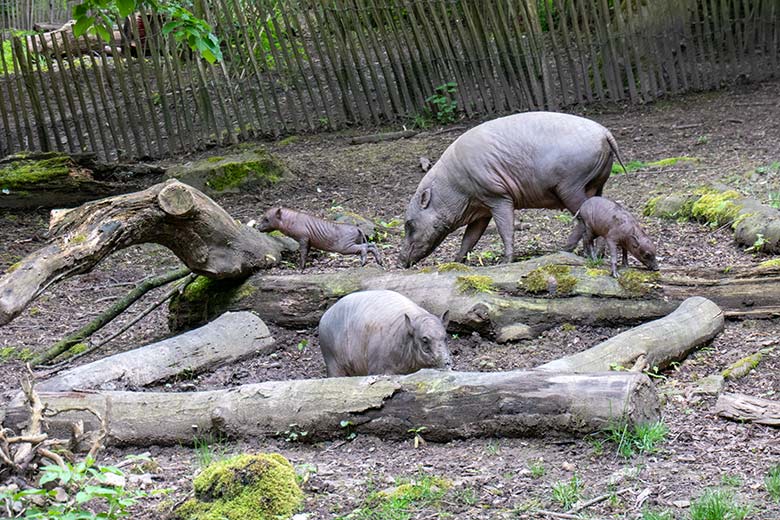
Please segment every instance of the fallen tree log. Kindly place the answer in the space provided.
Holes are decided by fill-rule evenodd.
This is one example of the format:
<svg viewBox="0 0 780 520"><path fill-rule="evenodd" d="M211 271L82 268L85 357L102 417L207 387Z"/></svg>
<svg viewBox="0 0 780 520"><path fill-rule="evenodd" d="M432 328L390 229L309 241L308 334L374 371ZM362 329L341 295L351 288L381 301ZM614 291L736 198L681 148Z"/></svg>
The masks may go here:
<svg viewBox="0 0 780 520"><path fill-rule="evenodd" d="M620 279L612 278L608 270L587 268L583 258L568 253L560 253L509 264L473 269L459 264L442 264L437 270L387 272L372 268L355 269L323 274L271 276L258 273L244 281L224 282L202 280L173 300L170 309L170 324L173 330L191 327L227 310L251 309L267 321L283 326L314 326L327 308L348 293L369 289L390 289L405 295L429 311L438 315L449 309L451 330L473 330L497 334L511 326L521 331L515 338L532 337L547 328L564 323L603 325L638 323L668 315L687 297L699 295L711 300L723 310L726 317L750 316L755 317L780 315L780 267L752 268L735 268L728 273L705 268L665 269L660 273L631 269L622 271Z"/></svg>
<svg viewBox="0 0 780 520"><path fill-rule="evenodd" d="M431 441L445 441L458 438L493 436L509 437L588 433L599 429L613 421L624 421L630 425L658 420L660 415L659 401L652 383L645 374L622 372L587 374L559 374L540 371L519 371L488 373L449 372L425 370L406 376L377 376L264 382L225 390L185 393L95 392L40 392L40 399L53 411L72 407L91 408L108 419L109 441L114 444L137 445L190 443L196 438L210 433L238 438L278 435L293 428L298 432L306 431L308 439L338 438L350 432L379 435L385 438L407 438L409 429L426 426L421 435ZM56 416L66 431L75 422L82 421L87 432L99 427L94 417L84 412L68 411ZM4 426L16 429L29 418L29 408L22 403L11 405L6 411ZM341 425L349 421L349 432Z"/></svg>
<svg viewBox="0 0 780 520"><path fill-rule="evenodd" d="M647 202L644 211L645 215L677 219L682 218L700 222L714 227L729 226L734 232L735 241L757 252L780 253L780 210L762 203L755 199L746 197L735 191L725 187L721 188L702 188L693 193L672 194L653 198Z"/></svg>
<svg viewBox="0 0 780 520"><path fill-rule="evenodd" d="M135 389L181 376L189 378L206 370L213 370L223 365L257 354L269 353L276 348L267 326L255 315L249 312L238 312L225 314L201 328L139 348L115 355L67 370L36 385L39 391L65 391L75 389Z"/></svg>
<svg viewBox="0 0 780 520"><path fill-rule="evenodd" d="M776 427L780 427L780 402L740 394L726 393L721 393L719 396L715 406L715 413L719 416L728 419L740 422L751 422Z"/></svg>
<svg viewBox="0 0 780 520"><path fill-rule="evenodd" d="M559 372L585 373L619 369L630 369L638 372L647 369L663 369L673 361L685 358L694 348L711 340L723 329L724 321L723 314L719 307L709 300L699 297L693 297L684 301L675 311L663 318L649 322L624 332L589 349L539 366L538 369Z"/></svg>
<svg viewBox="0 0 780 520"><path fill-rule="evenodd" d="M119 181L108 178L100 178L89 166L95 162L86 158L82 161L82 156L73 156L58 152L43 152L39 153L20 153L0 159L0 208L17 209L44 207L65 207L108 196L124 193L138 189L139 185L126 181Z"/></svg>
<svg viewBox="0 0 780 520"><path fill-rule="evenodd" d="M236 278L245 277L260 268L269 266L279 261L282 252L297 247L293 240L270 236L238 223L212 200L200 192L175 180L171 180L142 191L90 202L73 209L52 212L49 244L13 265L0 280L0 325L8 323L49 286L71 276L89 271L111 252L136 244L156 243L168 247L192 272L215 278Z"/></svg>

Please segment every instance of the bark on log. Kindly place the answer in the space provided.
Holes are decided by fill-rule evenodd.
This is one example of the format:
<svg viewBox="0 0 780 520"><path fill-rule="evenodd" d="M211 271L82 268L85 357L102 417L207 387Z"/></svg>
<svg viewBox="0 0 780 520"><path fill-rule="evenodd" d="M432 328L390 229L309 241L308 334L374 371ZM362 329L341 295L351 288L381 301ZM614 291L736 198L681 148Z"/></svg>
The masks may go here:
<svg viewBox="0 0 780 520"><path fill-rule="evenodd" d="M52 410L74 407L89 407L108 417L110 443L139 445L191 443L196 436L212 433L238 438L278 435L294 424L312 439L334 438L346 435L340 421L351 421L351 431L397 438L408 438L410 428L427 427L421 435L432 441L488 436L535 436L592 432L615 420L625 420L629 425L659 420L659 402L653 385L646 375L637 373L560 374L538 371L521 371L486 373L465 373L424 370L408 376L379 376L267 382L223 390L189 393L87 392L40 392L41 399ZM84 421L85 432L98 428L94 417L82 412L65 412L57 417L65 431L75 421ZM29 418L29 410L19 405L9 407L5 419L5 427L17 428Z"/></svg>
<svg viewBox="0 0 780 520"><path fill-rule="evenodd" d="M741 422L751 422L776 427L780 427L780 402L740 394L726 393L721 393L716 403L715 411L718 416L728 419Z"/></svg>
<svg viewBox="0 0 780 520"><path fill-rule="evenodd" d="M282 252L297 247L293 240L268 236L238 223L212 200L200 192L175 180L171 180L142 191L90 202L74 209L52 212L49 244L15 264L0 280L0 325L8 323L49 286L71 276L89 271L101 260L114 251L139 243L157 243L167 247L193 272L214 278L240 278L277 262Z"/></svg>
<svg viewBox="0 0 780 520"><path fill-rule="evenodd" d="M537 369L559 372L585 373L612 370L617 366L636 371L656 368L663 369L673 361L685 358L694 348L711 340L724 328L724 315L719 307L709 300L699 297L693 297L684 301L675 311L663 318L649 322L624 332L587 350L541 365Z"/></svg>
<svg viewBox="0 0 780 520"><path fill-rule="evenodd" d="M67 391L75 388L95 390L135 389L168 380L180 374L185 374L190 377L205 370L213 370L225 364L237 361L251 355L269 353L275 349L274 342L267 327L260 318L250 312L239 312L225 314L199 329L139 348L70 369L37 385L38 391Z"/></svg>
<svg viewBox="0 0 780 520"><path fill-rule="evenodd" d="M780 315L780 267L736 268L727 273L705 268L663 269L660 274L642 270L623 271L619 280L612 278L607 270L586 268L584 258L565 253L559 253L512 264L480 268L459 267L468 271L427 272L415 271L388 273L371 267L325 274L271 276L257 274L240 283L212 283L196 292L186 291L171 304L171 327L175 330L196 325L227 310L252 309L268 322L293 327L316 325L323 312L342 296L355 291L370 289L391 289L405 295L429 311L439 315L449 309L451 328L496 333L509 326L525 326L531 336L547 328L566 322L600 325L637 323L666 316L688 297L699 295L711 300L723 309L726 317L746 315L753 317ZM440 269L452 269L453 265L443 264ZM479 292L474 286L491 291ZM548 292L555 286L555 294Z"/></svg>

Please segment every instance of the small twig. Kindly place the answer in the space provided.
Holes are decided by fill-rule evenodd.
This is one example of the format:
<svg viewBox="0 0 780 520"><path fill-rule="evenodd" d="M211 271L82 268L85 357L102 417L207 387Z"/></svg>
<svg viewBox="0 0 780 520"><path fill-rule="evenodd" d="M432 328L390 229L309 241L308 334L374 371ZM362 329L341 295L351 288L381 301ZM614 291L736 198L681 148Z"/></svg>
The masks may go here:
<svg viewBox="0 0 780 520"><path fill-rule="evenodd" d="M568 520L581 520L581 516L571 514L554 512L545 510L538 510L534 512L539 515L544 515L552 517L557 518Z"/></svg>
<svg viewBox="0 0 780 520"><path fill-rule="evenodd" d="M703 126L703 123L693 123L691 124L678 125L674 125L670 128L674 130L679 130L697 128Z"/></svg>
<svg viewBox="0 0 780 520"><path fill-rule="evenodd" d="M38 454L53 461L61 468L66 468L66 465L62 457L55 453L45 448L39 447L37 450Z"/></svg>
<svg viewBox="0 0 780 520"><path fill-rule="evenodd" d="M629 488L625 488L613 493L604 494L577 505L570 510L573 515L580 511L586 508L615 496L619 496L628 492L632 490Z"/></svg>

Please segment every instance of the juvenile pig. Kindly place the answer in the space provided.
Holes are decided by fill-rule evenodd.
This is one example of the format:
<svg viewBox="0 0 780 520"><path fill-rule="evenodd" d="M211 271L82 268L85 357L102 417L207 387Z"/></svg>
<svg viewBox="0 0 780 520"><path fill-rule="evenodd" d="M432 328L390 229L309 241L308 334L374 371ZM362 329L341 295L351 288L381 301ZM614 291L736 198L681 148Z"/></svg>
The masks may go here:
<svg viewBox="0 0 780 520"><path fill-rule="evenodd" d="M582 204L578 212L577 216L584 225L583 246L586 255L593 256L593 243L596 237L603 237L610 251L612 275L617 278L617 246L622 247L622 267L628 267L628 253L652 270L658 270L655 246L651 240L641 228L632 214L615 202L606 198L596 196L588 199Z"/></svg>
<svg viewBox="0 0 780 520"><path fill-rule="evenodd" d="M446 343L447 312L440 318L426 311L401 294L387 290L369 290L350 294L342 298L324 313L319 324L319 342L327 370L328 377L361 376L376 374L408 374L423 368L449 368L451 364L450 353Z"/></svg>
<svg viewBox="0 0 780 520"><path fill-rule="evenodd" d="M321 219L308 214L281 207L276 207L266 211L257 228L259 231L266 232L277 230L298 241L300 248L300 270L304 269L310 247L320 250L345 254L360 254L362 265L366 265L368 252L373 255L377 263L382 267L382 258L380 252L375 244L369 243L364 233L357 227L353 225L332 222Z"/></svg>

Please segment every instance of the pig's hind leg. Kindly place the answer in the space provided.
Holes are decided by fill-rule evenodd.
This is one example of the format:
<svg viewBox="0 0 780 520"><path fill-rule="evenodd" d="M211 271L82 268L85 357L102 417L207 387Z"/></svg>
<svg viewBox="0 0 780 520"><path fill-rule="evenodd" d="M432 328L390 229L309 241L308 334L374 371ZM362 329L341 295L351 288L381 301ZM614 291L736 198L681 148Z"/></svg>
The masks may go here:
<svg viewBox="0 0 780 520"><path fill-rule="evenodd" d="M370 242L367 246L368 251L372 254L375 260L380 267L383 267L383 262L381 253L376 245Z"/></svg>
<svg viewBox="0 0 780 520"><path fill-rule="evenodd" d="M514 202L510 199L500 199L492 203L491 209L491 213L497 229L504 244L504 255L501 263L512 263L514 250L513 245L514 223Z"/></svg>

